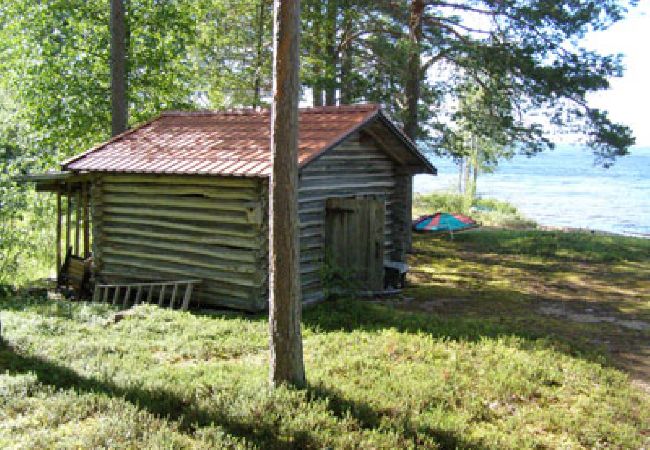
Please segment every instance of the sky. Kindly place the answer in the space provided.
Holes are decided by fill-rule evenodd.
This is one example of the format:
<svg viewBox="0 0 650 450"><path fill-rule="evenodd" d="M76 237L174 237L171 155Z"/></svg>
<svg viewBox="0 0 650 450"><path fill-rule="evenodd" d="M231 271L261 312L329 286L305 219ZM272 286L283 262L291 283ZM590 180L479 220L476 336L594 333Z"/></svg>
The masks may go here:
<svg viewBox="0 0 650 450"><path fill-rule="evenodd" d="M593 94L588 97L591 106L602 108L610 112L610 118L615 121L623 123L631 127L637 140L636 147L650 147L650 116L648 112L650 103L650 0L640 0L638 6L630 10L626 18L605 31L592 33L584 39L585 46L603 53L624 53L623 63L626 69L623 77L612 79L610 90Z"/></svg>

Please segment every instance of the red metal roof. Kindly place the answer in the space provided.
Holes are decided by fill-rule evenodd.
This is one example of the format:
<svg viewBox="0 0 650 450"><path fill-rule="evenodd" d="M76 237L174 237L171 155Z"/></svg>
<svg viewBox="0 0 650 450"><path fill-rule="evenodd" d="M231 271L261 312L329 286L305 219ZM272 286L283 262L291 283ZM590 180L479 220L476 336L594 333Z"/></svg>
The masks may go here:
<svg viewBox="0 0 650 450"><path fill-rule="evenodd" d="M137 173L225 175L236 176L269 176L271 167L269 146L270 136L270 110L241 110L226 112L205 111L193 112L167 112L147 123L124 133L94 148L63 163L63 169L79 171L120 172ZM365 105L333 106L301 109L299 115L299 163L301 167L354 132L380 113L379 105Z"/></svg>

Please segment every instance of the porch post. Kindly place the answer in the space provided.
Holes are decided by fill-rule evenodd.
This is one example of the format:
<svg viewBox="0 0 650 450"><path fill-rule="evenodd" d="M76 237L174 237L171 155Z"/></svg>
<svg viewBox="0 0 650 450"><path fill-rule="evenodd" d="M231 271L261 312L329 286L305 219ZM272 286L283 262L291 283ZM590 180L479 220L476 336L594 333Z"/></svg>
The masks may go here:
<svg viewBox="0 0 650 450"><path fill-rule="evenodd" d="M82 195L80 186L76 193L75 198L75 250L73 254L80 256L82 255L81 248L81 195Z"/></svg>
<svg viewBox="0 0 650 450"><path fill-rule="evenodd" d="M61 190L61 186L58 186L57 191L57 209L56 216L57 214L56 231L56 272L57 282L60 276L61 264L61 256L62 218L62 207Z"/></svg>
<svg viewBox="0 0 650 450"><path fill-rule="evenodd" d="M72 204L70 185L69 183L66 183L67 210L66 211L66 244L64 253L67 255L71 242L71 216Z"/></svg>
<svg viewBox="0 0 650 450"><path fill-rule="evenodd" d="M83 257L88 259L90 252L89 222L89 198L88 200L89 192L89 182L84 182L82 185L83 213L83 244L84 248Z"/></svg>

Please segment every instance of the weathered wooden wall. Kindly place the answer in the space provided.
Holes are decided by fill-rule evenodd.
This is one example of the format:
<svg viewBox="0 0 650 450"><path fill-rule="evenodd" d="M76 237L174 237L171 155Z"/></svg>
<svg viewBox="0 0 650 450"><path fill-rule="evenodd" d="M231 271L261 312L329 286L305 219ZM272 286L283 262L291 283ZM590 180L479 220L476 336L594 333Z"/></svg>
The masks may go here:
<svg viewBox="0 0 650 450"><path fill-rule="evenodd" d="M394 236L403 234L397 231L393 213L394 205L399 202L395 192L396 180L395 164L375 143L372 138L359 133L355 133L336 147L302 169L300 174L299 193L299 209L301 233L301 269L303 302L308 303L322 299L321 269L325 254L325 203L328 198L337 197L372 195L384 195L386 200L385 234L384 247L385 259L390 260L400 257L401 253L395 253L397 248Z"/></svg>
<svg viewBox="0 0 650 450"><path fill-rule="evenodd" d="M128 175L97 175L92 188L93 228L93 247L98 279L104 282L168 280L194 278L204 280L197 288L197 298L202 306L224 306L256 311L266 307L268 275L266 269L268 229L265 222L268 200L265 185L260 179L227 177Z"/></svg>
<svg viewBox="0 0 650 450"><path fill-rule="evenodd" d="M197 289L197 298L202 306L224 306L248 310L260 310L267 307L268 295L268 180L248 178L193 176L99 174L94 179L92 189L93 247L98 281L106 282L145 281L196 278L204 281ZM403 176L398 175L395 162L379 149L371 137L356 133L300 171L299 200L302 301L308 303L322 299L321 270L325 255L325 230L326 202L327 198L372 195L384 196L386 203L384 254L386 260L402 260L404 255L403 239L405 222L403 218Z"/></svg>

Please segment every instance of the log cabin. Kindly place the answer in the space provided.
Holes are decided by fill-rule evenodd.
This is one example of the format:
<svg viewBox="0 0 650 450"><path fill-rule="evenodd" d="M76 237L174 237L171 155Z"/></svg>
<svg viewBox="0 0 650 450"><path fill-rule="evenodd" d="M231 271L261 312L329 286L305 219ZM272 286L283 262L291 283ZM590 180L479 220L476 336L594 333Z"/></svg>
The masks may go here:
<svg viewBox="0 0 650 450"><path fill-rule="evenodd" d="M57 270L61 265L61 247L80 257L93 256L93 278L96 283L128 283L188 279L200 280L193 302L202 307L226 307L250 311L264 310L268 305L268 179L271 169L269 146L270 134L270 114L268 110L167 112L62 163L60 172L30 176L39 190L57 193ZM359 287L370 292L383 290L385 266L405 261L406 247L411 225L410 192L414 173L436 174L436 169L376 104L304 108L299 111L299 205L301 286L304 305L319 301L327 295L322 274L333 266L354 277Z"/></svg>

